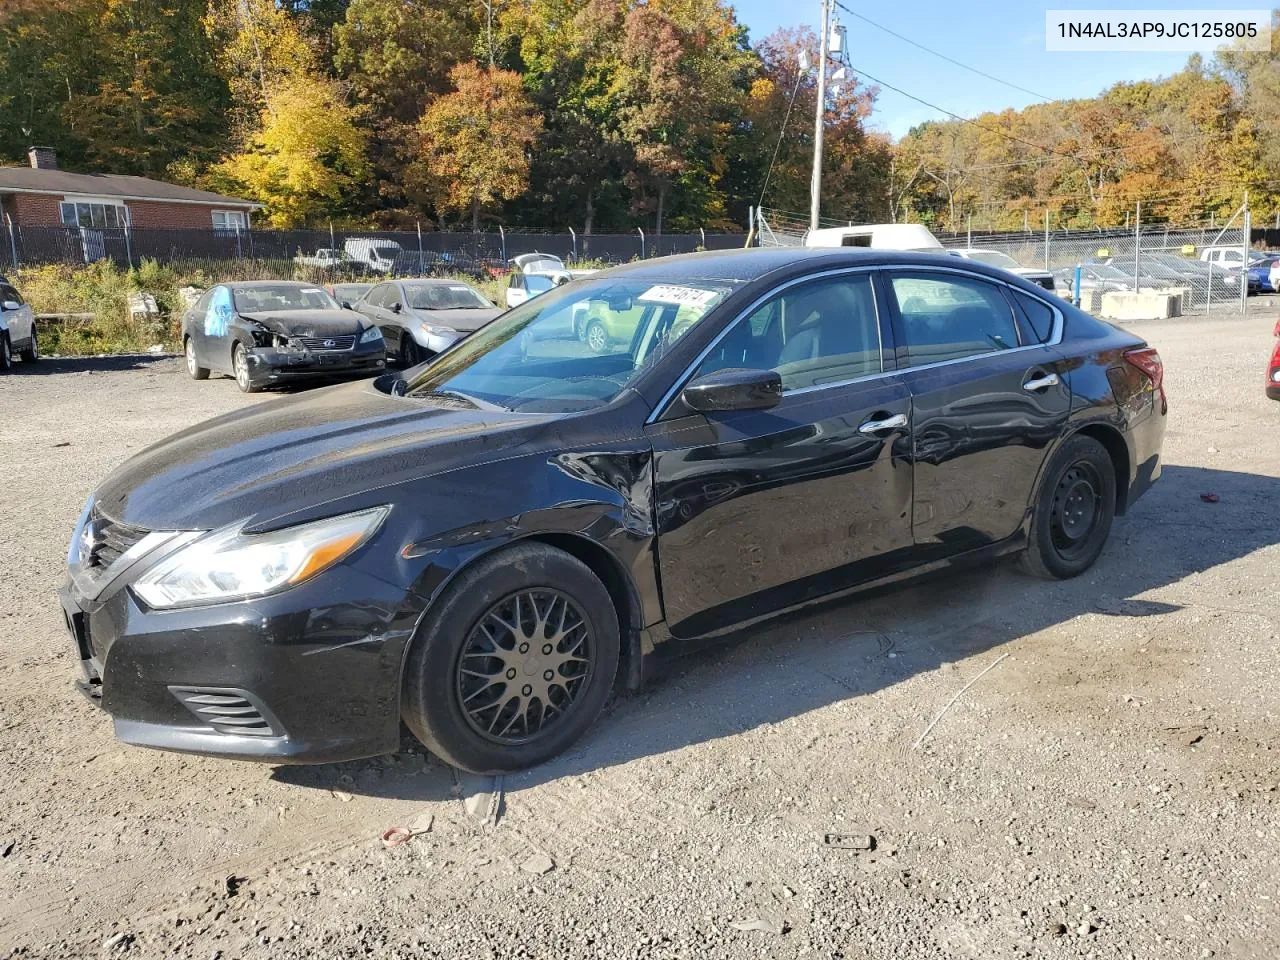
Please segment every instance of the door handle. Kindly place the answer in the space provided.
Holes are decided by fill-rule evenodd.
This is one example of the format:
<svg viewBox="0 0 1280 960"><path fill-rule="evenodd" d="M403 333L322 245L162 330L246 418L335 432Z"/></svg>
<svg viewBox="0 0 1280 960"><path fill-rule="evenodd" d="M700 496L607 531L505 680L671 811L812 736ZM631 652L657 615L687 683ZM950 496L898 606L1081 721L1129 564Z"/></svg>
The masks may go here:
<svg viewBox="0 0 1280 960"><path fill-rule="evenodd" d="M1032 392L1060 384L1060 379L1056 373L1048 373L1048 374L1025 381L1023 385L1023 389Z"/></svg>
<svg viewBox="0 0 1280 960"><path fill-rule="evenodd" d="M908 423L907 415L899 413L881 420L867 420L858 427L860 433L867 434L875 434L887 430L905 428Z"/></svg>

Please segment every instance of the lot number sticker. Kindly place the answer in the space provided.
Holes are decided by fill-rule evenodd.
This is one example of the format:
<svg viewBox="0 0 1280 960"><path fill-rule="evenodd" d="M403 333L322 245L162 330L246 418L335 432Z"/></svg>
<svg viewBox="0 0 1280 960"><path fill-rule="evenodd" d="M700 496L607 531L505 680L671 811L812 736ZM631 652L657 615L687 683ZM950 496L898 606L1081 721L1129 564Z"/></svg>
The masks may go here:
<svg viewBox="0 0 1280 960"><path fill-rule="evenodd" d="M716 291L673 285L656 285L647 290L638 297L639 301L665 303L686 306L704 307L719 295Z"/></svg>

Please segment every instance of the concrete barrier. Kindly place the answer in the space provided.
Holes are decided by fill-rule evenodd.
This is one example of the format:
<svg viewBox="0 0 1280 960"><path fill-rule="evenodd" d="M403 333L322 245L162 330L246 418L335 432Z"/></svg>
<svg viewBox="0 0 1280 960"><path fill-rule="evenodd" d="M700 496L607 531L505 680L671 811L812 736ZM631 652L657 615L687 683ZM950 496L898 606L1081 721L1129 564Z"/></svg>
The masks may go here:
<svg viewBox="0 0 1280 960"><path fill-rule="evenodd" d="M1103 318L1117 320L1137 320L1162 319L1179 316L1182 312L1183 295L1181 291L1173 293L1163 292L1141 291L1137 292L1108 292L1102 295L1100 313Z"/></svg>

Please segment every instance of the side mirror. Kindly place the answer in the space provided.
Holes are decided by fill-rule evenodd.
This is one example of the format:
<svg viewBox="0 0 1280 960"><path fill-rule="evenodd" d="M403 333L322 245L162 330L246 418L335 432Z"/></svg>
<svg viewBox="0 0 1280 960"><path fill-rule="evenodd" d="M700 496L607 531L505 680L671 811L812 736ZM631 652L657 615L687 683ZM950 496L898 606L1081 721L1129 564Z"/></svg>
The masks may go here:
<svg viewBox="0 0 1280 960"><path fill-rule="evenodd" d="M348 300L344 300L340 302L340 306L344 309L349 310L353 309L352 303Z"/></svg>
<svg viewBox="0 0 1280 960"><path fill-rule="evenodd" d="M725 369L702 376L686 386L682 392L681 397L686 406L697 412L719 412L739 410L768 409L778 405L782 396L781 376L775 371L756 369Z"/></svg>
<svg viewBox="0 0 1280 960"><path fill-rule="evenodd" d="M398 314L402 312L402 308L401 303L397 301L391 308L393 312Z"/></svg>
<svg viewBox="0 0 1280 960"><path fill-rule="evenodd" d="M21 306L18 302L11 300L5 300L0 307L6 312L19 310Z"/></svg>

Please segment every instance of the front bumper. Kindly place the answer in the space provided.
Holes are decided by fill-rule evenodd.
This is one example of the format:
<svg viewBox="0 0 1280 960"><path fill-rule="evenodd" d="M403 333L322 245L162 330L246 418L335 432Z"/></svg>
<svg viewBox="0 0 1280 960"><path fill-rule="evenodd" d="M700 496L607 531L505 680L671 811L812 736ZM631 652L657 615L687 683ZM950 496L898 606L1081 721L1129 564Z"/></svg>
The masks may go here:
<svg viewBox="0 0 1280 960"><path fill-rule="evenodd" d="M365 344L357 344L350 350L316 351L278 349L273 347L258 347L248 351L251 382L258 385L268 385L295 379L350 379L375 376L386 369L385 343L381 339Z"/></svg>
<svg viewBox="0 0 1280 960"><path fill-rule="evenodd" d="M412 334L414 340L427 351L434 355L439 353L451 347L466 335L458 332L438 332L429 334L420 332Z"/></svg>
<svg viewBox="0 0 1280 960"><path fill-rule="evenodd" d="M169 750L280 763L310 763L354 759L395 751L399 742L399 682L404 647L411 635L420 605L401 589L342 563L296 588L254 600L167 611L149 610L125 587L101 600L90 600L71 581L60 590L60 598L84 676L78 685L112 716L115 735L126 743Z"/></svg>

